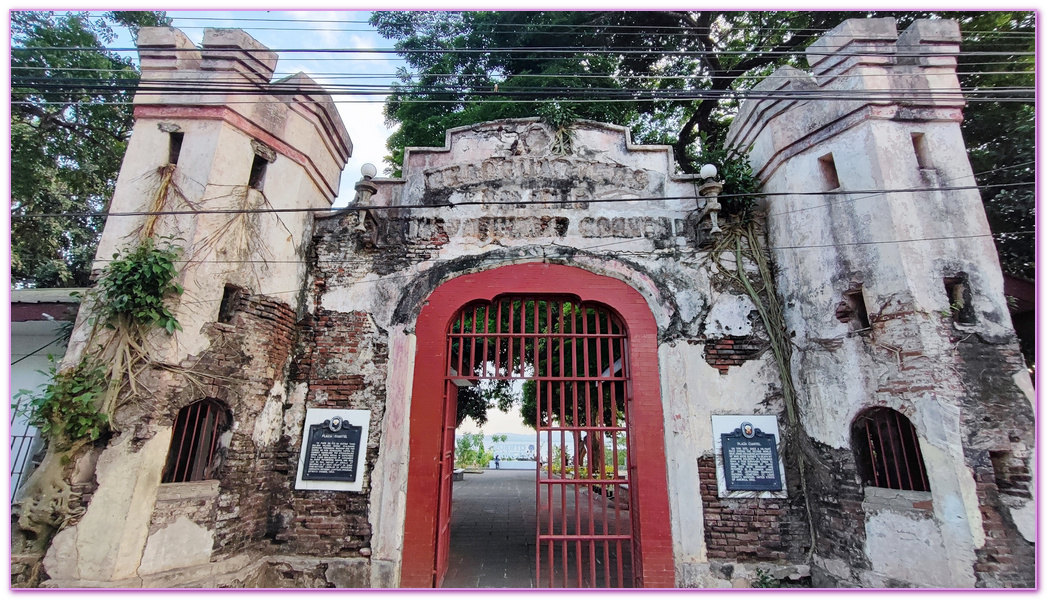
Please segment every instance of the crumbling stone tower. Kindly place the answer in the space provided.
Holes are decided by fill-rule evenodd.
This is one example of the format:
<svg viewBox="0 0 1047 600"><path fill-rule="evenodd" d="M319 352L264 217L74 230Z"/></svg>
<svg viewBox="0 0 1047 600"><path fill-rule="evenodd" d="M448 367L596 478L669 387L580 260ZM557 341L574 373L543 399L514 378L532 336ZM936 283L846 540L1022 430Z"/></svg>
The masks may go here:
<svg viewBox="0 0 1047 600"><path fill-rule="evenodd" d="M996 252L960 134L963 100L954 69L961 36L956 22L919 20L898 36L893 19L857 19L844 22L806 50L812 74L785 66L754 89L769 99L745 102L730 132L729 143L747 151L768 195L768 245L778 267L777 284L794 344L792 369L814 469L809 486L816 536L812 572L815 585L927 585L943 587L1033 585L1034 510L1031 477L1034 431L1031 384L1011 326ZM914 431L923 465L912 456Z"/></svg>
<svg viewBox="0 0 1047 600"><path fill-rule="evenodd" d="M91 498L80 521L57 534L43 562L52 585L151 586L166 584L155 574L176 571L184 578L205 580L213 569L237 570L251 557L246 549L265 534L274 448L283 431L286 380L303 285L314 210L329 208L353 145L329 96L303 73L271 83L278 56L240 30L206 29L200 49L177 29L147 27L138 36L143 80L134 101L136 120L110 209L112 213L171 213L109 217L94 266L100 270L115 253L148 237L169 238L183 249L179 280L186 291L170 305L184 330L170 337L164 332L151 337L151 362L167 366L148 370L142 382L151 391L148 398L127 403L114 415L118 430L100 454L86 458L77 483ZM191 455L190 445L207 443L222 455L222 483L208 476L185 482L184 469L211 468ZM74 363L86 349L90 309L82 312L66 362ZM186 433L186 452L169 453L173 434ZM224 555L235 560L209 562Z"/></svg>
<svg viewBox="0 0 1047 600"><path fill-rule="evenodd" d="M517 338L564 339L565 326L548 315L593 309L593 328L570 326L573 349L607 337L621 345L592 346L596 361L574 390L607 380L613 420L588 429L621 433L627 462L611 460L615 505L629 512L614 528L623 586L741 587L765 576L802 585L956 587L1033 585L1032 390L1009 322L996 255L960 137L961 101L954 68L960 33L951 21L919 21L899 36L892 19L848 20L808 50L813 74L785 67L754 90L763 97L744 104L729 136L748 153L768 195L766 249L774 259L773 283L756 250L741 257L709 251L721 181L676 173L671 147L634 145L624 126L576 121L566 154L556 129L536 118L497 121L450 129L443 147L407 149L402 178L364 179L352 209L313 215L330 205L351 146L329 98L304 75L270 83L277 57L240 31L209 30L200 49L174 29L141 32L143 84L135 100L137 121L95 266L145 237L168 238L185 249L178 276L186 292L170 304L184 331L152 336L142 395L116 410L113 436L67 467L86 512L57 534L42 561L51 587L438 587L449 568L457 390L491 378L487 351ZM367 428L348 460L358 477L301 482L313 428L351 415ZM778 290L791 340L796 407L788 401L777 359L779 327L758 313L765 297L740 288L770 285ZM591 480L565 477L535 470L539 489L569 484L595 519ZM91 306L85 306L66 362L87 352ZM727 466L754 466L743 485L728 487ZM527 539L555 560L556 532ZM523 380L525 343L502 373ZM729 460L725 437L739 445L748 432L759 439ZM722 277L728 269L749 273L753 286ZM493 330L477 330L477 315L494 311ZM552 516L554 504L538 492L534 508ZM483 353L465 352L464 337L483 341ZM552 427L546 427L546 465L553 465ZM590 532L575 548L610 542Z"/></svg>

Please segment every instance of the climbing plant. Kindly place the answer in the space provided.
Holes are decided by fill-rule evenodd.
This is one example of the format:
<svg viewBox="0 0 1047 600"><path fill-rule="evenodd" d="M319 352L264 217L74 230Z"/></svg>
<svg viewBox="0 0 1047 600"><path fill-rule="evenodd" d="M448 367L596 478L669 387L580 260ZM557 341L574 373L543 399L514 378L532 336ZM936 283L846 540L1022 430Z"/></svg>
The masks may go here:
<svg viewBox="0 0 1047 600"><path fill-rule="evenodd" d="M569 106L554 102L542 106L538 111L541 118L554 129L554 139L551 146L552 153L556 155L570 155L573 151L573 141L571 127L578 118L577 113Z"/></svg>
<svg viewBox="0 0 1047 600"><path fill-rule="evenodd" d="M157 245L153 238L146 238L139 245L123 255L117 253L98 281L96 292L99 301L95 309L95 318L109 329L116 329L122 326L142 328L158 326L170 333L182 329L175 317L165 305L166 299L172 295L180 295L184 290L175 280L177 274L176 263L182 250L168 241L162 245Z"/></svg>
<svg viewBox="0 0 1047 600"><path fill-rule="evenodd" d="M720 236L709 253L709 258L731 286L744 292L752 301L764 327L779 375L787 420L786 426L795 445L800 486L803 491L811 538L811 553L814 548L815 531L807 483L807 463L809 454L804 447L805 434L799 422L799 411L791 372L792 344L785 320L782 306L775 288L770 261L764 244L763 217L757 210L757 199L760 192L760 182L753 172L746 155L733 148L714 147L701 157L719 168L718 179L724 182L724 190L729 196L720 200L724 222ZM730 198L735 194L742 195L737 198Z"/></svg>
<svg viewBox="0 0 1047 600"><path fill-rule="evenodd" d="M14 400L27 414L28 420L39 428L49 445L44 459L25 484L18 523L37 550L42 550L56 532L79 517L85 510L75 502L78 495L67 480L68 468L87 444L118 428L114 420L115 411L125 402L143 395L144 389L137 380L148 367L155 366L148 358L146 336L158 329L170 334L182 328L166 304L171 297L182 293L182 288L175 280L178 274L176 263L182 250L169 239L158 244L151 236L146 238L125 252L114 254L112 262L103 270L96 287L86 298L94 313L88 323L91 327L86 351L78 364L58 372L52 367L53 381L39 393L21 392Z"/></svg>
<svg viewBox="0 0 1047 600"><path fill-rule="evenodd" d="M54 363L46 374L51 382L45 386L42 392L35 394L22 390L14 396L15 403L27 416L30 424L37 428L59 449L68 449L72 443L85 438L92 440L98 439L103 432L106 424L98 409L102 394L106 388L105 369L94 361L85 361L70 370L58 374Z"/></svg>

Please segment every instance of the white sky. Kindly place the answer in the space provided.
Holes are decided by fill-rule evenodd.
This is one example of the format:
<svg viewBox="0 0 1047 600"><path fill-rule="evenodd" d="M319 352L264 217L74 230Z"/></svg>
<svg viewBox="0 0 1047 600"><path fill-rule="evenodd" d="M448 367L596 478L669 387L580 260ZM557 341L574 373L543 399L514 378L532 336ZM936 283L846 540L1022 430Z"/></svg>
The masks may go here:
<svg viewBox="0 0 1047 600"><path fill-rule="evenodd" d="M479 433L481 429L485 435L508 433L529 434L533 435L535 430L524 425L519 414L519 406L514 406L508 414L495 409L488 411L488 422L481 428L476 426L475 422L470 418L466 418L456 431L458 433Z"/></svg>

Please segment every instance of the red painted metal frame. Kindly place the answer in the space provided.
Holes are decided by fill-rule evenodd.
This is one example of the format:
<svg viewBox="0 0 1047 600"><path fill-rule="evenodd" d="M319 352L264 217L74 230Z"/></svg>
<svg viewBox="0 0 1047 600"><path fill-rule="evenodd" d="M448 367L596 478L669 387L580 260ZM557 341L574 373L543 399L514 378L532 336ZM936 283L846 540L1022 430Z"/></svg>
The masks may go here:
<svg viewBox="0 0 1047 600"><path fill-rule="evenodd" d="M416 328L417 346L410 414L410 435L407 498L401 573L402 587L431 587L435 585L440 481L445 418L445 381L448 356L447 332L452 320L463 306L478 299L488 301L505 294L536 296L571 294L584 302L601 303L619 314L628 336L628 363L630 367L629 435L631 476L630 499L635 547L633 566L637 584L646 587L672 587L675 582L668 500L663 417L658 374L657 326L644 298L636 290L621 281L573 267L540 263L525 263L457 277L436 288L418 317Z"/></svg>

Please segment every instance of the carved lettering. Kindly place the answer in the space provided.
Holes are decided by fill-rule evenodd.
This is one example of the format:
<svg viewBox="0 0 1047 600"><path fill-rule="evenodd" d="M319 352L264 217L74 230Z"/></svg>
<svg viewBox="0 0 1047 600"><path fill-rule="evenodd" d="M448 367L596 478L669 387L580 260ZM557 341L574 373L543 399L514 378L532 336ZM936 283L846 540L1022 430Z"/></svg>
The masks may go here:
<svg viewBox="0 0 1047 600"><path fill-rule="evenodd" d="M531 199L536 201L563 200L584 201L594 196L604 197L628 193L633 195L648 191L653 176L645 170L612 163L598 162L566 157L552 157L515 156L506 158L490 157L479 162L459 164L427 170L424 175L424 184L427 190L436 191L458 188L472 200L493 203L519 203L523 195L521 191L510 192L508 188L531 191ZM582 190L564 193L560 190Z"/></svg>
<svg viewBox="0 0 1047 600"><path fill-rule="evenodd" d="M582 237L589 238L615 237L620 238L640 238L661 239L671 235L671 222L666 218L638 217L617 217L610 219L603 217L596 218L586 217L579 222L579 232Z"/></svg>

